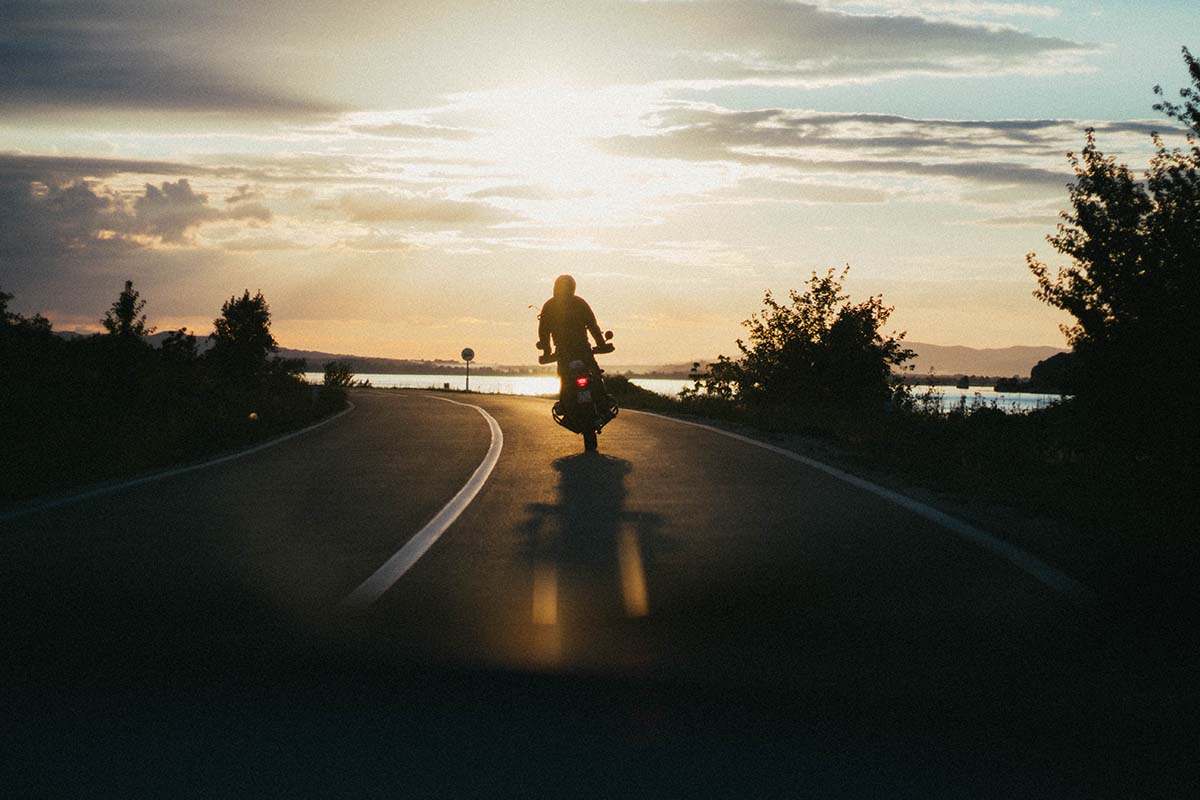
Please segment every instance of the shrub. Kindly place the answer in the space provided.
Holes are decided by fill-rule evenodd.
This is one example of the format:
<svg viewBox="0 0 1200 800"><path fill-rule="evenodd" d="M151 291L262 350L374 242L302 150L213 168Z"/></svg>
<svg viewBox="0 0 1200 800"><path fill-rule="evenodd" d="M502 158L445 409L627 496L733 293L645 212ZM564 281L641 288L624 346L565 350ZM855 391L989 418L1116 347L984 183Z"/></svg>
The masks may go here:
<svg viewBox="0 0 1200 800"><path fill-rule="evenodd" d="M890 407L892 401L906 397L907 389L894 372L915 355L901 344L904 334L885 335L881 332L893 309L884 305L879 295L853 305L842 289L848 268L837 274L831 269L824 275L813 273L804 292L789 291L789 304L779 303L768 290L764 297L764 310L744 322L749 332L748 341L738 340L741 357L735 360L723 355L696 377L695 388L685 391L685 398L695 400L701 395L733 401L768 413L814 409L832 413L880 414Z"/></svg>

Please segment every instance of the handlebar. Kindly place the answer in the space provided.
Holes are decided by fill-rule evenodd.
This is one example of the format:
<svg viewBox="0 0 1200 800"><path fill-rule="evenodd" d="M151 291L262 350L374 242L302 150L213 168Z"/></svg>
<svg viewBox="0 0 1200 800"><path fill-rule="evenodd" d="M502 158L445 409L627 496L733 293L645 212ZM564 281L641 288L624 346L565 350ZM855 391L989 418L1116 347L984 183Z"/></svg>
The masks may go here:
<svg viewBox="0 0 1200 800"><path fill-rule="evenodd" d="M590 349L593 354L606 354L614 351L616 346L606 340L605 344L594 346ZM544 353L540 355L538 360L540 365L546 365L556 363L558 359L558 355L555 351L554 353Z"/></svg>

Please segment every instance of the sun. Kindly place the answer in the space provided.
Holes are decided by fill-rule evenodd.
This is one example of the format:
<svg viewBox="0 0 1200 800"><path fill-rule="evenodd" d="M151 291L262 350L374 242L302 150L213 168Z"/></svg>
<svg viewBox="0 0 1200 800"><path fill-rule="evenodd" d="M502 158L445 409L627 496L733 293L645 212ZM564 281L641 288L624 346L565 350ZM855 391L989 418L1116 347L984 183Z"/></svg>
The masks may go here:
<svg viewBox="0 0 1200 800"><path fill-rule="evenodd" d="M646 206L657 198L711 187L712 179L693 166L632 158L605 151L604 140L612 137L648 134L647 122L661 96L642 87L583 88L557 79L547 79L516 87L463 97L461 101L484 121L485 130L478 143L480 155L499 162L514 182L531 188L523 211L535 219L554 224L625 221L647 217Z"/></svg>

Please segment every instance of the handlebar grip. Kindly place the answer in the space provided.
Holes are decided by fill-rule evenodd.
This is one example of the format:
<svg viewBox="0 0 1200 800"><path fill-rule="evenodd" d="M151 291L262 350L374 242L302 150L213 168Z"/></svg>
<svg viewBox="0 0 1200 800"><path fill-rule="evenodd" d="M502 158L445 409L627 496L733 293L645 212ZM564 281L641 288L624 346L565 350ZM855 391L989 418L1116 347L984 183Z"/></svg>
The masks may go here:
<svg viewBox="0 0 1200 800"><path fill-rule="evenodd" d="M615 346L610 342L605 342L604 344L595 346L590 349L593 354L606 354L615 351ZM537 358L540 365L547 365L557 362L558 358L557 352L552 353L544 353Z"/></svg>

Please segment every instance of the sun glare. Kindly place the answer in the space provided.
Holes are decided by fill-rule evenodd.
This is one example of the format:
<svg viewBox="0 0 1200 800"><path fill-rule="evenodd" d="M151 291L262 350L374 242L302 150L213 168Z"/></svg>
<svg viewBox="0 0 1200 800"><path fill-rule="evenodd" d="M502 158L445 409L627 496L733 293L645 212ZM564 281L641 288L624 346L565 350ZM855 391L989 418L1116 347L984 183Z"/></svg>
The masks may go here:
<svg viewBox="0 0 1200 800"><path fill-rule="evenodd" d="M653 213L647 206L657 198L708 190L729 179L693 165L607 154L601 145L606 137L643 135L649 131L645 120L660 99L657 93L637 87L615 87L607 90L581 89L560 81L547 81L531 85L464 97L460 102L485 118L487 131L478 144L478 155L498 160L514 181L528 187L526 196L509 201L538 225L568 226L625 225L644 220Z"/></svg>

